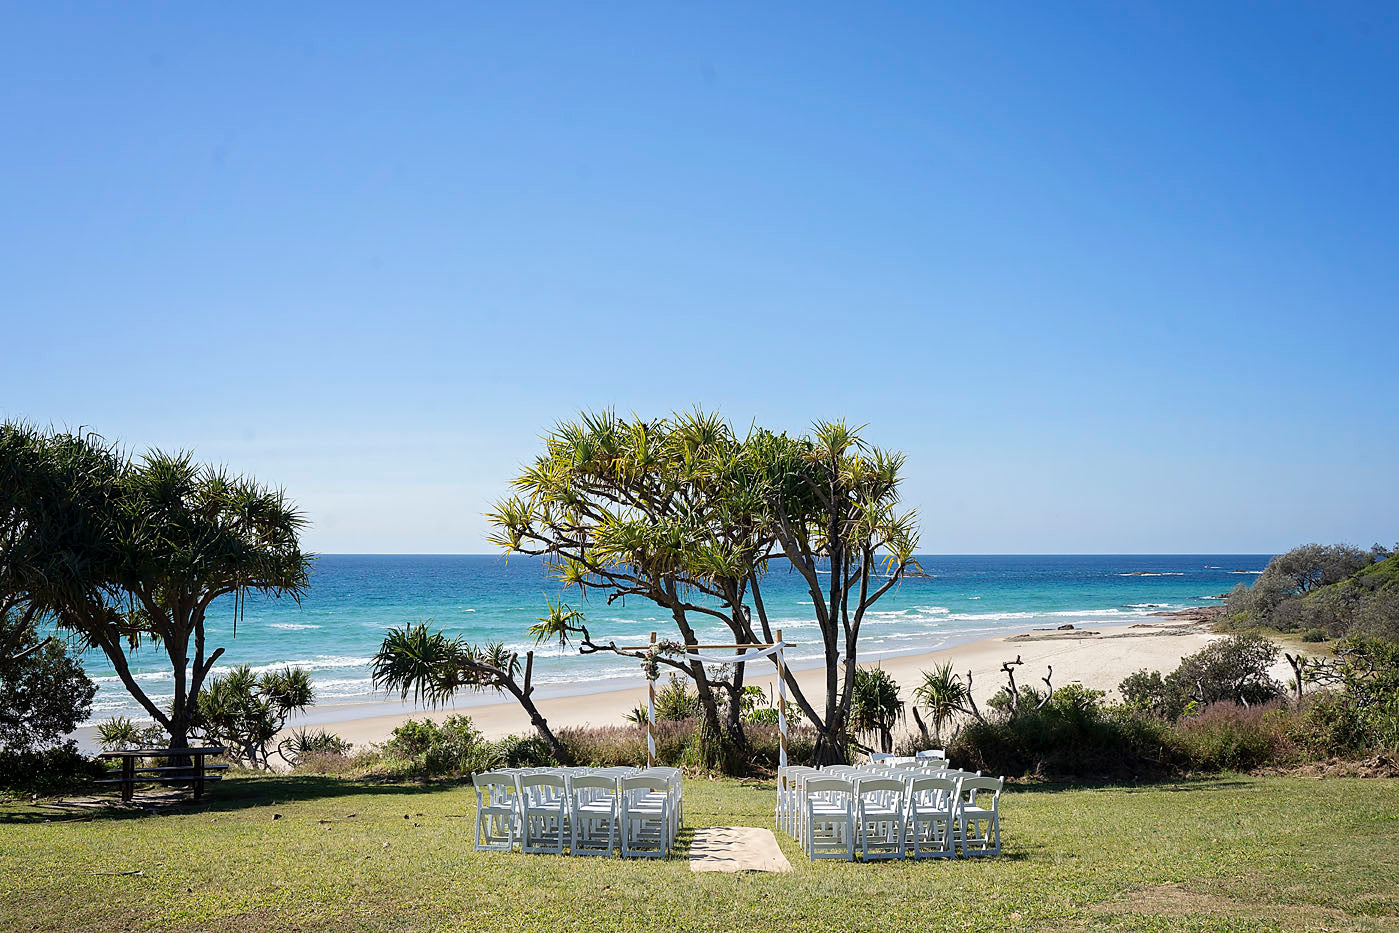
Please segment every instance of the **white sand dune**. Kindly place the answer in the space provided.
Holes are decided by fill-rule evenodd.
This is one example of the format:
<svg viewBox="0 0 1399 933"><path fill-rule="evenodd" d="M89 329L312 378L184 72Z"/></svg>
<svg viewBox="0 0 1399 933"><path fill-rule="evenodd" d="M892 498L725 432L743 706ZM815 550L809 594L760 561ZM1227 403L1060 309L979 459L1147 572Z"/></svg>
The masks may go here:
<svg viewBox="0 0 1399 933"><path fill-rule="evenodd" d="M982 702L1006 684L1000 665L1019 656L1025 663L1017 669L1017 682L1038 686L1052 664L1055 687L1077 682L1094 689L1113 690L1126 675L1139 669L1171 671L1183 657L1198 651L1216 636L1198 622L1164 617L1158 621L1126 627L1091 627L1067 631L1034 631L989 638L929 653L888 658L875 662L891 673L901 686L904 699L909 699L922 671L949 659L960 674L971 670L976 701ZM502 700L424 712L405 703L399 712L364 715L366 705L321 706L314 710L315 727L327 729L358 745L384 741L396 726L409 718L440 717L456 712L466 712L489 738L532 731L524 711L507 694ZM645 700L644 686L538 700L539 708L553 729L575 726L621 724L626 713ZM799 682L817 708L824 700L824 669L811 669L797 673ZM754 671L772 668L751 665L747 682L761 684L770 696L775 696L772 673L755 676ZM370 708L382 712L383 703Z"/></svg>

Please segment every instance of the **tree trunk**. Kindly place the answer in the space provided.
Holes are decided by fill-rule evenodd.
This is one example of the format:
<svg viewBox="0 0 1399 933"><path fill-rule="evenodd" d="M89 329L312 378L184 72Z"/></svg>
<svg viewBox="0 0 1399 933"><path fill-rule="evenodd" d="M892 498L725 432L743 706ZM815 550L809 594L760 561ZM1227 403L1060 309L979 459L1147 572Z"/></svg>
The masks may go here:
<svg viewBox="0 0 1399 933"><path fill-rule="evenodd" d="M571 766L571 756L549 727L546 720L526 692L521 689L512 679L503 680L507 686L527 713L535 729L548 746L551 753L560 766Z"/></svg>
<svg viewBox="0 0 1399 933"><path fill-rule="evenodd" d="M746 743L741 728L734 732L721 719L713 685L708 681L702 662L691 660L691 675L696 685L701 708L701 721L697 740L699 763L703 768L731 775L742 773L746 763Z"/></svg>

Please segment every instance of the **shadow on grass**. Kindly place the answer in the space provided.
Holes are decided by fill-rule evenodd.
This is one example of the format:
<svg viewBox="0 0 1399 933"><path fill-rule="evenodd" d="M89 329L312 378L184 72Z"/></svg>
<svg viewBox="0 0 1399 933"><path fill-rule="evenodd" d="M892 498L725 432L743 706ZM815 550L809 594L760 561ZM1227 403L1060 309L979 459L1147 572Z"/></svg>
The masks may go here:
<svg viewBox="0 0 1399 933"><path fill-rule="evenodd" d="M1169 792L1198 792L1251 786L1249 781L1237 778L1201 777L1197 778L1179 778L1143 781L1104 780L1100 781L1050 781L1030 783L1014 783L1006 785L1006 794L1053 793L1080 791Z"/></svg>
<svg viewBox="0 0 1399 933"><path fill-rule="evenodd" d="M133 803L125 804L115 795L90 795L43 802L17 809L0 808L0 824L46 824L134 819L162 815L227 812L269 805L355 796L408 797L446 792L472 786L469 781L448 781L428 783L367 781L315 775L270 775L248 778L235 778L208 786L202 799L194 801L188 792L179 790L138 792Z"/></svg>

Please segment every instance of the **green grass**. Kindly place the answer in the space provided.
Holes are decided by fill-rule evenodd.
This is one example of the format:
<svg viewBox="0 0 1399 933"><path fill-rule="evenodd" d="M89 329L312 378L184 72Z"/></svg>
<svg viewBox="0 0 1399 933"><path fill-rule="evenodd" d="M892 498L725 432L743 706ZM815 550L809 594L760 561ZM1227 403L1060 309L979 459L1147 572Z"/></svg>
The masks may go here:
<svg viewBox="0 0 1399 933"><path fill-rule="evenodd" d="M1012 788L1003 799L1006 855L979 861L811 864L779 833L795 872L787 875L692 875L683 856L655 862L471 853L473 795L467 786L372 785L330 778L266 777L230 779L204 805L165 815L99 815L89 822L45 822L54 812L20 802L0 805L0 930L56 931L174 929L410 930L630 929L690 930L1113 929L1394 929L1399 918L1399 783L1379 781L1233 777L1137 788ZM692 825L771 825L772 784L687 779L687 816ZM94 875L140 869L141 876Z"/></svg>

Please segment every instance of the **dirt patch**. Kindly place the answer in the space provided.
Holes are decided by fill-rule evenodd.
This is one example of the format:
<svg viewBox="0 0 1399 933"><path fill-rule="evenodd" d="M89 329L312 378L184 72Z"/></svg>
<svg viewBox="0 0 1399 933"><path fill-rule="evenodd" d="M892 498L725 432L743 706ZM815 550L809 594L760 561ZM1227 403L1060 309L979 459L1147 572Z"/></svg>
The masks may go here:
<svg viewBox="0 0 1399 933"><path fill-rule="evenodd" d="M1094 913L1114 915L1142 915L1158 917L1173 917L1200 916L1225 919L1266 919L1311 929L1349 930L1354 928L1356 918L1342 911L1313 905L1283 904L1255 901L1243 901L1220 895L1188 890L1179 884L1166 884L1134 890L1114 900L1095 906Z"/></svg>
<svg viewBox="0 0 1399 933"><path fill-rule="evenodd" d="M1347 777L1388 779L1399 778L1399 761L1387 755L1377 755L1361 760L1346 760L1334 758L1288 768L1278 768L1262 769L1256 773L1277 776L1310 777L1318 779Z"/></svg>

